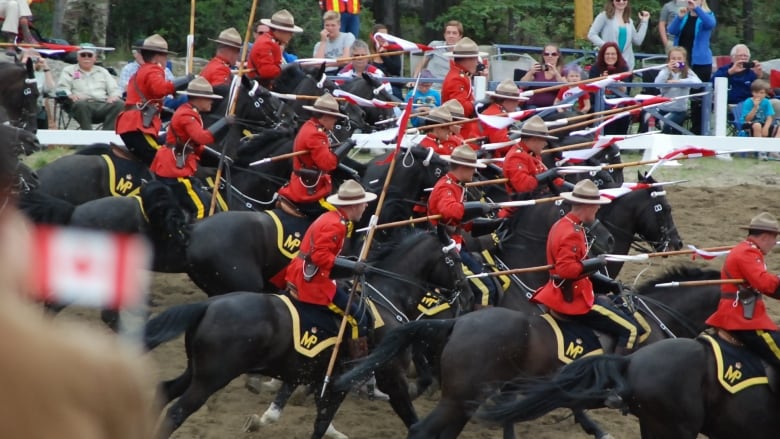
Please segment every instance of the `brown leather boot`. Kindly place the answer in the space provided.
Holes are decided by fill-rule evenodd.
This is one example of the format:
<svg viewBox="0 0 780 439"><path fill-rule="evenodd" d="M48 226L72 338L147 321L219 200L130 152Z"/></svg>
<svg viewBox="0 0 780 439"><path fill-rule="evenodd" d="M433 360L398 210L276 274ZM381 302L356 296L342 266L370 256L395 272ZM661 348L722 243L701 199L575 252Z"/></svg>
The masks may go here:
<svg viewBox="0 0 780 439"><path fill-rule="evenodd" d="M349 339L349 346L350 356L352 360L356 360L364 357L368 355L368 346L367 337L363 336L356 339Z"/></svg>

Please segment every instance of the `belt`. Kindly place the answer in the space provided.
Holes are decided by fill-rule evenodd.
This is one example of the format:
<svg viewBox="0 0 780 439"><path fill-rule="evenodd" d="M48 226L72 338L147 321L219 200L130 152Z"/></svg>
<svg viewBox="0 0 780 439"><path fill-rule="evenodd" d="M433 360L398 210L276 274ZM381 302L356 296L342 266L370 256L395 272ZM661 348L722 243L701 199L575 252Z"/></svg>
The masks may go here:
<svg viewBox="0 0 780 439"><path fill-rule="evenodd" d="M737 293L721 293L721 299L730 300L738 299L737 298ZM756 300L762 300L762 294L755 294ZM745 298L747 297L743 297L743 299Z"/></svg>
<svg viewBox="0 0 780 439"><path fill-rule="evenodd" d="M124 111L135 110L133 109L137 110L139 109L136 104L126 104L124 107Z"/></svg>

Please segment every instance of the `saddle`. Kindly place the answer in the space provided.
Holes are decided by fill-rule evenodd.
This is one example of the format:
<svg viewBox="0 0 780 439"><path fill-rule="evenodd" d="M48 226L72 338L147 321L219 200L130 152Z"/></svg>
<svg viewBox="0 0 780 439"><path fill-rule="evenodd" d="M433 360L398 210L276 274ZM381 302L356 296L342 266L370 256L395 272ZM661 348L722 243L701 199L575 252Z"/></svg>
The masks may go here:
<svg viewBox="0 0 780 439"><path fill-rule="evenodd" d="M776 395L780 395L780 372L744 345L725 329L711 329L697 337L698 341L711 349L714 357L718 381L723 389L733 394L750 387L757 385L768 385L771 391Z"/></svg>

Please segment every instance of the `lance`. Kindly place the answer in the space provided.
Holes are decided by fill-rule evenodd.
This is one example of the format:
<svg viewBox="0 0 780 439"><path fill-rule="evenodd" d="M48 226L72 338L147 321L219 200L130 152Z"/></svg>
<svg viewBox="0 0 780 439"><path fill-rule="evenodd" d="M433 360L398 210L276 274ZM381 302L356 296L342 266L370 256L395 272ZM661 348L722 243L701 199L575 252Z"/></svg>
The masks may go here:
<svg viewBox="0 0 780 439"><path fill-rule="evenodd" d="M255 166L268 163L284 160L295 157L305 155L310 153L310 150L302 150L265 158L250 163L249 166Z"/></svg>
<svg viewBox="0 0 780 439"><path fill-rule="evenodd" d="M216 208L216 204L219 187L226 154L227 142L223 142L223 146L215 177L214 184L208 216L212 216ZM258 0L253 0L252 2L243 45L240 65L244 65L247 55L248 43L252 30ZM231 116L235 114L235 109L237 101L236 97L237 93L233 93L228 113ZM239 84L243 73L239 71L234 78L234 84Z"/></svg>
<svg viewBox="0 0 780 439"><path fill-rule="evenodd" d="M663 65L658 66L652 66L628 72L618 73L613 75L584 79L579 81L564 83L558 85L545 87L521 92L522 97L523 96L529 97L535 94L558 90L563 87L572 87L597 82L608 78L609 77L616 77L615 81L617 81L631 76L635 74L650 70L655 70L660 69Z"/></svg>
<svg viewBox="0 0 780 439"><path fill-rule="evenodd" d="M733 284L738 284L745 283L745 279L714 279L710 280L688 281L677 281L655 284L655 287L660 288L680 287L691 286L708 286L712 285Z"/></svg>
<svg viewBox="0 0 780 439"><path fill-rule="evenodd" d="M545 271L549 270L555 266L552 264L548 264L546 265L513 269L491 272L485 272L477 274L466 276L466 278L478 278L499 276L535 272Z"/></svg>
<svg viewBox="0 0 780 439"><path fill-rule="evenodd" d="M552 134L563 131L569 131L574 128L590 125L598 120L602 119L602 116L612 115L623 112L636 111L644 106L641 104L636 104L625 107L619 107L601 111L601 112L578 116L567 119L567 122L571 122L574 120L582 120L583 116L588 119L572 124L568 124L562 127L553 129L548 132Z"/></svg>
<svg viewBox="0 0 780 439"><path fill-rule="evenodd" d="M185 72L187 75L191 74L193 69L194 55L194 38L195 18L196 0L191 0L191 7L189 27L189 32L186 43L187 45Z"/></svg>
<svg viewBox="0 0 780 439"><path fill-rule="evenodd" d="M639 262L648 260L649 258L662 257L681 255L700 254L699 252L726 252L734 248L734 245L729 245L727 246L722 246L698 249L694 247L687 249L662 252L655 252L632 255L609 254L605 254L605 256L608 261L619 262Z"/></svg>

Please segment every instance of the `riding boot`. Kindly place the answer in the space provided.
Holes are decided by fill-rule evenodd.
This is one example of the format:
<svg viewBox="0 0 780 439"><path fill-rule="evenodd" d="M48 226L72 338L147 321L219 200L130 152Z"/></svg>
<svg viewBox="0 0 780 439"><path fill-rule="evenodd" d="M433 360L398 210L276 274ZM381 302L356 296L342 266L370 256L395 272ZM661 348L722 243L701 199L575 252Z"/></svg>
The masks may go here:
<svg viewBox="0 0 780 439"><path fill-rule="evenodd" d="M364 357L368 355L368 344L366 335L355 339L349 339L349 345L350 356L352 360L357 360Z"/></svg>

